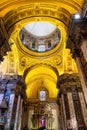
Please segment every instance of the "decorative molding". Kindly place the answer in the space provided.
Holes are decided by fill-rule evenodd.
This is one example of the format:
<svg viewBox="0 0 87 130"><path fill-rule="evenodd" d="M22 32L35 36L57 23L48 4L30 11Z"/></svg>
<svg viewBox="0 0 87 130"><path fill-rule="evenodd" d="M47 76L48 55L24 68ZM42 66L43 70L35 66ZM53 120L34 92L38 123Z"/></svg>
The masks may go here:
<svg viewBox="0 0 87 130"><path fill-rule="evenodd" d="M58 81L59 73L57 69L56 67L55 69L55 67L45 63L44 64L42 63L39 64L35 64L32 66L25 69L24 74L24 78L26 78L27 74L35 68L42 66L47 68L52 69L52 71L56 74L57 78Z"/></svg>
<svg viewBox="0 0 87 130"><path fill-rule="evenodd" d="M60 88L60 93L63 92L64 93L71 92L75 89L78 91L82 91L82 88L78 74L64 74L59 77L58 86L59 90Z"/></svg>
<svg viewBox="0 0 87 130"><path fill-rule="evenodd" d="M69 24L70 14L67 10L63 8L53 9L52 6L49 8L50 4L46 6L46 8L42 6L42 8L40 3L40 8L38 5L38 8L33 7L36 5L34 3L31 9L30 6L30 5L26 7L26 6L19 8L18 8L15 10L13 10L9 12L5 15L3 19L4 21L5 26L7 31L10 31L8 30L18 22L24 19L30 18L32 17L39 17L37 18L37 21L41 21L43 19L39 18L40 17L50 17L54 19L60 20L61 21L66 25L68 26Z"/></svg>

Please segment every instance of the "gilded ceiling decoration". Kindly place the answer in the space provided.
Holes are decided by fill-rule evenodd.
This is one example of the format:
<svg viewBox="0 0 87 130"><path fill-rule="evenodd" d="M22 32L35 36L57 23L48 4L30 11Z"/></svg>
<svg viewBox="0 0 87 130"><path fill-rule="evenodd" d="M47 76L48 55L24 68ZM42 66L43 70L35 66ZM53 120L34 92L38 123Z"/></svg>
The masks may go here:
<svg viewBox="0 0 87 130"><path fill-rule="evenodd" d="M26 48L39 53L48 51L54 48L59 43L61 35L59 29L55 26L54 25L47 22L33 22L35 23L31 23L27 25L24 27L23 28L20 32L20 38L23 44Z"/></svg>
<svg viewBox="0 0 87 130"><path fill-rule="evenodd" d="M1 69L6 70L5 73L6 74L13 72L13 73L23 75L29 68L29 70L26 76L27 92L27 97L30 98L29 95L30 95L35 98L36 97L36 93L32 93L35 89L37 93L42 81L48 91L50 91L50 94L49 94L51 98L56 98L58 90L56 88L58 78L57 78L53 68L54 68L58 71L58 75L60 75L66 72L66 73L70 73L77 72L77 71L74 60L73 60L71 55L68 49L66 49L66 42L67 38L68 28L71 18L72 14L80 14L82 6L84 2L83 0L71 0L73 1L65 0L57 0L55 1L51 0L45 1L47 0L42 0L41 2L38 0L19 0L21 1L15 0L3 0L1 1L0 2L0 22L1 28L3 24L3 26L5 34L5 38L7 38L8 43L6 43L5 46L9 43L11 50L11 54L9 51L7 54L4 59L5 59L3 63L0 66ZM54 25L56 27L50 34L49 32L50 35L37 37L31 32L27 33L25 26L36 22L47 22L50 24ZM4 69L2 65L7 63L6 62L6 60L8 56L8 64L7 64ZM31 69L33 65L34 67L35 68ZM25 33L26 33L28 34L26 36ZM29 38L26 37L29 35ZM24 38L23 37L24 34Z"/></svg>

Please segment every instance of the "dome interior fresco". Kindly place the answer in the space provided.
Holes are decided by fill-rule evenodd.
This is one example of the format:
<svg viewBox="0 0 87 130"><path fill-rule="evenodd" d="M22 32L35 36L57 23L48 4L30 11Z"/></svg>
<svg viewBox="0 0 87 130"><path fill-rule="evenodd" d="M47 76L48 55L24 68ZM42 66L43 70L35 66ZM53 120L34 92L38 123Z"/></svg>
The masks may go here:
<svg viewBox="0 0 87 130"><path fill-rule="evenodd" d="M59 43L60 39L61 35L60 37L60 32L58 28L52 24L51 24L47 22L33 22L29 24L28 24L25 26L23 28L20 32L20 38L24 46L29 49L33 51L40 52L45 52L50 50L54 48Z"/></svg>

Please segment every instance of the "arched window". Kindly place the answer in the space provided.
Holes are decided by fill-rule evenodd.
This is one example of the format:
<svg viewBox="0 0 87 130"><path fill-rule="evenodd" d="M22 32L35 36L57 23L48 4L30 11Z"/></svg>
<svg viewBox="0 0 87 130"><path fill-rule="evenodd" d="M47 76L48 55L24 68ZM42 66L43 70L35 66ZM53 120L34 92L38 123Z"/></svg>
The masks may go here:
<svg viewBox="0 0 87 130"><path fill-rule="evenodd" d="M24 41L24 33L22 31L21 35L21 39L23 43Z"/></svg>
<svg viewBox="0 0 87 130"><path fill-rule="evenodd" d="M48 48L51 48L51 41L48 41Z"/></svg>
<svg viewBox="0 0 87 130"><path fill-rule="evenodd" d="M40 101L45 101L46 99L46 91L45 90L41 90L40 93Z"/></svg>
<svg viewBox="0 0 87 130"><path fill-rule="evenodd" d="M45 45L39 45L38 48L39 53L40 52L44 52L45 50Z"/></svg>
<svg viewBox="0 0 87 130"><path fill-rule="evenodd" d="M32 45L32 49L35 49L35 42L33 42Z"/></svg>

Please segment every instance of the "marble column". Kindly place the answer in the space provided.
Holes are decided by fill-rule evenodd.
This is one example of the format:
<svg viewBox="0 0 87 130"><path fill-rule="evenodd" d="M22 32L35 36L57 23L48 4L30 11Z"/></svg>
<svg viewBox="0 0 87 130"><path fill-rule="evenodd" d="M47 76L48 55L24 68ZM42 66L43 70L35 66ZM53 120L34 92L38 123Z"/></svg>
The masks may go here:
<svg viewBox="0 0 87 130"><path fill-rule="evenodd" d="M61 112L62 110L61 114L64 114L60 116L63 116L63 121L62 119L63 123L64 128L66 128L66 121L67 123L66 119L67 121L66 117L65 106L64 101L64 97L65 96L61 95Z"/></svg>
<svg viewBox="0 0 87 130"><path fill-rule="evenodd" d="M15 119L14 125L14 129L12 130L18 130L18 124L19 114L20 108L21 96L19 94L18 99L17 106Z"/></svg>
<svg viewBox="0 0 87 130"><path fill-rule="evenodd" d="M10 130L11 121L13 109L14 100L15 96L15 94L11 94L10 97L8 109L7 114L7 121L5 125L5 129L8 130Z"/></svg>
<svg viewBox="0 0 87 130"><path fill-rule="evenodd" d="M80 47L82 51L85 62L87 62L87 40L83 40L85 41L82 41L82 43Z"/></svg>
<svg viewBox="0 0 87 130"><path fill-rule="evenodd" d="M21 99L20 104L19 113L18 126L18 130L21 130L22 124L21 125L22 121L22 111L23 99Z"/></svg>
<svg viewBox="0 0 87 130"><path fill-rule="evenodd" d="M83 91L83 92L85 99L87 105L87 81L85 76L84 71L81 64L79 57L76 57L76 61L78 69L78 71L81 83Z"/></svg>
<svg viewBox="0 0 87 130"><path fill-rule="evenodd" d="M59 91L58 99L60 102L59 101L59 106L60 116L62 123L60 124L60 130L66 130L64 129L73 130L87 129L86 120L87 114L85 111L86 111L87 111L85 104L82 88L79 77L78 78L78 74L64 74L59 77L59 81L58 85ZM80 89L82 94L82 96L79 92ZM82 107L82 103L84 102L84 104ZM83 109L86 110L83 112ZM61 117L64 117L63 120ZM61 126L63 124L64 127Z"/></svg>
<svg viewBox="0 0 87 130"><path fill-rule="evenodd" d="M73 130L78 130L77 122L75 112L73 101L72 97L72 93L70 92L67 93L68 100L70 111L71 120L70 121L71 128L73 128Z"/></svg>
<svg viewBox="0 0 87 130"><path fill-rule="evenodd" d="M83 94L82 92L77 93L79 94L79 97L81 105L83 116L86 127L87 127L87 110L86 105Z"/></svg>

